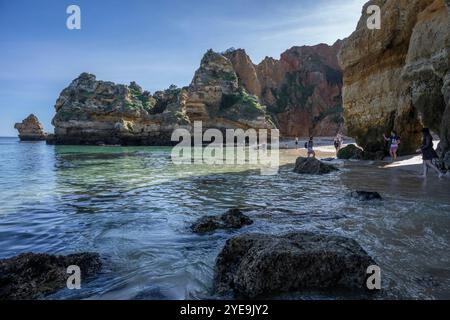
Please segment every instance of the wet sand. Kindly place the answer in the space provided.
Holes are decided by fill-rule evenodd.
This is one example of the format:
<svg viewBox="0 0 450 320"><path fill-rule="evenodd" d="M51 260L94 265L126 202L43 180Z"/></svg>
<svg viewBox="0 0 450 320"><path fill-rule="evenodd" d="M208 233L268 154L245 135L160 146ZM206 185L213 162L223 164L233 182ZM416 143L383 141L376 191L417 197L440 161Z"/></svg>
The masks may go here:
<svg viewBox="0 0 450 320"><path fill-rule="evenodd" d="M422 154L416 154L397 157L396 161L392 161L388 155L383 161L360 161L362 164L373 165L379 168L388 169L392 171L405 171L410 174L418 176L422 174L422 163L423 165ZM332 158L336 158L336 151L334 145L334 137L318 137L314 139L316 156L319 159ZM305 142L307 142L309 138L301 138L297 147L295 144L295 139L291 139L280 141L280 149L287 149L290 151L284 151L290 154L305 157L307 156L307 151L304 147ZM348 137L344 137L344 142L343 147L344 147L350 144L356 144L354 139ZM429 168L428 178L437 177L436 173ZM436 140L434 142L434 148L436 149L440 141ZM450 178L450 171L443 177L446 178Z"/></svg>

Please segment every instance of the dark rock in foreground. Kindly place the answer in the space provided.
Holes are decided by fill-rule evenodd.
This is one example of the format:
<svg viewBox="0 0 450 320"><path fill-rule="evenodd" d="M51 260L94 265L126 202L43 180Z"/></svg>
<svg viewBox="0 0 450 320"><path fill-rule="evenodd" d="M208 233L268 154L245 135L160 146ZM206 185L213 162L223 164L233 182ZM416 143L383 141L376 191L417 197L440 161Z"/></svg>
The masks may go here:
<svg viewBox="0 0 450 320"><path fill-rule="evenodd" d="M354 191L350 193L350 196L359 200L363 201L378 200L382 200L382 199L381 195L377 192L358 191Z"/></svg>
<svg viewBox="0 0 450 320"><path fill-rule="evenodd" d="M101 269L101 263L99 255L95 253L86 253L74 254L66 256L58 256L43 254L26 253L18 256L6 259L0 260L0 300L9 300L38 299L55 292L66 287L67 278L71 275L67 273L67 268L72 265L80 266L82 284L85 279L96 274Z"/></svg>
<svg viewBox="0 0 450 320"><path fill-rule="evenodd" d="M231 209L224 214L220 216L205 216L196 221L191 227L192 231L196 233L204 233L211 232L218 229L237 229L243 227L243 226L252 224L253 222L249 217L245 215L238 209Z"/></svg>
<svg viewBox="0 0 450 320"><path fill-rule="evenodd" d="M335 166L328 164L326 164L320 161L315 158L309 158L299 157L296 161L295 167L294 170L295 173L304 174L326 174L338 170Z"/></svg>
<svg viewBox="0 0 450 320"><path fill-rule="evenodd" d="M305 289L334 289L367 290L366 283L366 273L369 266L375 264L371 257L354 240L338 236L317 235L310 233L293 233L280 236L257 234L246 234L235 237L227 241L225 246L216 260L214 284L215 289L218 294L226 294L233 293L236 297L252 298L286 292L299 291Z"/></svg>

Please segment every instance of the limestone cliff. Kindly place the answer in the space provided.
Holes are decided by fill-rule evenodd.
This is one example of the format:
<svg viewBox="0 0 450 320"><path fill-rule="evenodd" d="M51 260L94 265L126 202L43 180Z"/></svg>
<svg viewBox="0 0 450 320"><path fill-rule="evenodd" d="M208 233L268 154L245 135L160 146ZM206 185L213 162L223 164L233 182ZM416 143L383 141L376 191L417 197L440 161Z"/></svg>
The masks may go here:
<svg viewBox="0 0 450 320"><path fill-rule="evenodd" d="M441 136L441 154L442 158L449 152L450 144L449 71L450 67L449 52L450 23L449 18L449 1L439 0L371 0L363 7L363 13L356 30L344 43L339 56L340 63L344 71L344 83L343 94L345 125L350 136L356 137L358 143L369 152L375 152L386 148L382 136L383 132L387 134L393 129L397 130L402 139L400 153L412 153L420 144L420 133L422 126L429 127ZM367 7L372 4L379 5L382 13L381 30L368 30L366 22L368 18Z"/></svg>
<svg viewBox="0 0 450 320"><path fill-rule="evenodd" d="M238 86L238 80L231 63L226 57L212 51L207 51L199 67L190 86L180 89L173 86L167 90L158 92L152 95L134 82L127 86L103 81L98 81L94 75L86 73L82 74L63 90L55 105L56 114L53 120L55 135L51 142L58 144L110 144L133 145L172 145L171 136L174 129L181 128L191 129L195 120L203 120L203 130L211 127L223 130L230 128L254 129L265 129L274 128L266 113L265 108L258 103L257 99Z"/></svg>
<svg viewBox="0 0 450 320"><path fill-rule="evenodd" d="M268 57L258 65L254 65L244 50L230 50L223 54L209 50L204 56L189 86L179 89L175 87L151 94L135 83L128 85L120 85L104 81L97 81L94 75L83 73L63 90L55 106L56 112L53 122L55 129L54 144L90 144L163 145L172 144L170 138L174 129L182 127L191 130L194 121L202 121L204 129L213 128L224 130L228 128L257 129L266 129L278 127L283 136L334 135L339 130L342 123L342 105L341 96L342 74L337 61L337 53L342 45L339 40L333 47L323 44L312 47L294 47L282 54L279 61Z"/></svg>
<svg viewBox="0 0 450 320"><path fill-rule="evenodd" d="M202 59L200 68L196 72L191 84L186 90L185 98L182 103L186 114L191 121L200 120L208 127L221 129L232 128L239 128L246 129L250 128L261 129L275 128L266 111L266 107L259 103L258 98L248 92L239 85L239 80L230 60L223 55L209 50Z"/></svg>
<svg viewBox="0 0 450 320"><path fill-rule="evenodd" d="M45 140L47 136L42 125L38 119L35 115L31 114L25 119L20 123L16 123L14 127L16 129L19 131L19 137L21 141L40 141Z"/></svg>
<svg viewBox="0 0 450 320"><path fill-rule="evenodd" d="M181 114L177 113L177 108L168 103L179 96L179 90L170 90L166 93L154 97L134 83L129 86L116 84L111 82L97 81L95 75L83 73L66 88L62 92L55 105L56 114L52 122L55 127L54 143L59 144L130 144L130 145L167 143L170 138L170 131L174 126L186 124ZM151 112L157 109L162 112Z"/></svg>
<svg viewBox="0 0 450 320"><path fill-rule="evenodd" d="M267 57L259 65L254 65L243 49L227 51L226 55L232 63L239 79L239 83L250 93L259 97L262 104L267 106L283 136L298 137L311 135L326 136L334 135L341 129L342 121L342 99L341 95L342 79L342 73L337 58L342 42L338 41L332 46L322 44L314 46L293 47L282 54L279 60Z"/></svg>

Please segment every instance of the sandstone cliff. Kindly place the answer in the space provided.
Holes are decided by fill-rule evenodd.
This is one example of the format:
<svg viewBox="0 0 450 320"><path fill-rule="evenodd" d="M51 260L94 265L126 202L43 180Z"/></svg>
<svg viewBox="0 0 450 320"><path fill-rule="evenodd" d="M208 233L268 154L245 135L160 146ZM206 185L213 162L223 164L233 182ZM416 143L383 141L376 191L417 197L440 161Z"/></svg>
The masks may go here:
<svg viewBox="0 0 450 320"><path fill-rule="evenodd" d="M192 130L193 121L202 121L204 129L213 128L224 130L228 128L257 129L266 129L278 127L282 136L334 135L340 130L342 122L342 102L341 98L342 74L337 61L337 54L341 46L341 40L332 46L323 44L312 47L294 47L282 54L279 61L268 57L258 65L254 65L244 50L230 50L223 54L209 50L204 56L189 86L179 89L175 87L151 94L135 83L128 85L120 85L104 81L97 81L94 75L83 73L63 90L55 106L56 112L53 122L55 129L54 144L114 144L137 145L171 145L170 137L175 128L184 128Z"/></svg>
<svg viewBox="0 0 450 320"><path fill-rule="evenodd" d="M341 128L343 122L342 115L342 99L341 95L342 81L342 73L337 58L342 42L338 41L332 46L322 44L314 46L293 47L282 54L279 60L267 57L259 65L254 65L244 50L240 49L229 51L225 54L231 61L239 79L239 83L250 93L259 97L262 104L267 106L283 136L302 137L310 135L325 136L335 135Z"/></svg>
<svg viewBox="0 0 450 320"><path fill-rule="evenodd" d="M371 0L363 7L363 13L356 30L344 43L339 58L344 74L343 98L345 123L349 135L355 137L358 143L370 153L386 148L382 136L383 132L387 134L393 129L397 130L402 139L400 153L412 153L420 144L422 126L429 127L441 136L440 154L443 159L450 149L450 110L449 106L450 94L449 58L450 28L449 14L450 4L448 0ZM366 23L368 16L365 9L372 4L379 5L382 13L381 30L368 30Z"/></svg>
<svg viewBox="0 0 450 320"><path fill-rule="evenodd" d="M230 128L243 128L268 129L274 127L267 115L264 107L259 104L257 99L238 86L238 80L230 61L223 56L212 51L207 51L199 67L190 86L180 89L173 86L167 90L158 92L152 95L134 82L127 86L103 81L97 81L95 76L87 73L82 74L63 90L55 105L56 114L53 120L55 135L52 141L57 144L111 144L134 145L170 145L175 143L170 140L173 130L180 128L192 129L194 121L199 120L203 121L203 130L212 127L224 130Z"/></svg>
<svg viewBox="0 0 450 320"><path fill-rule="evenodd" d="M47 135L44 131L44 128L35 115L31 114L25 119L20 123L16 123L14 127L16 129L19 131L19 137L21 141L41 141L46 139Z"/></svg>

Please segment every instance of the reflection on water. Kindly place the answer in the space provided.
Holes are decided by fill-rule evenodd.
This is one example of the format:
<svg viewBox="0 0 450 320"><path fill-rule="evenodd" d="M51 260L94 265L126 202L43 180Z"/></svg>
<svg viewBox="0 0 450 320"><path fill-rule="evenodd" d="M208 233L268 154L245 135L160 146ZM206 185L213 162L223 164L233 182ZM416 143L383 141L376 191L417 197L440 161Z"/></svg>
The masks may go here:
<svg viewBox="0 0 450 320"><path fill-rule="evenodd" d="M215 258L228 237L244 232L278 233L296 230L308 230L326 233L336 233L355 238L375 259L382 269L384 291L381 297L400 298L450 298L450 216L450 182L435 179L419 180L411 172L379 168L374 165L347 162L340 172L325 176L300 176L292 173L292 165L282 166L277 176L263 176L249 166L211 166L193 165L175 166L170 162L170 148L140 147L135 148L47 146L43 143L20 143L14 139L0 139L0 259L24 252L70 253L80 251L93 251L101 253L104 260L104 268L101 275L77 292L62 290L51 298L136 299L163 299L210 298ZM192 234L187 226L202 215L222 213L232 207L243 207L256 223L241 230L202 236ZM345 196L352 189L381 191L386 201L372 203L362 203ZM304 293L282 296L288 298L344 298L345 294ZM300 151L283 149L280 160L284 164L294 162Z"/></svg>

